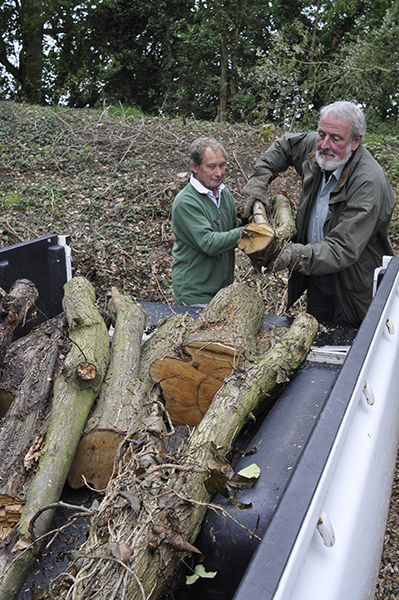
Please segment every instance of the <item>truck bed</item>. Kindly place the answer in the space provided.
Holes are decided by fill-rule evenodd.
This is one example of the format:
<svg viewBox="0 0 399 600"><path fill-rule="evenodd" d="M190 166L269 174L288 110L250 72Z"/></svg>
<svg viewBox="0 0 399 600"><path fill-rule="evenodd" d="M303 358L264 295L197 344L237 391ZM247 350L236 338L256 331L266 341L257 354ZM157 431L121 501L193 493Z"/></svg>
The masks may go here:
<svg viewBox="0 0 399 600"><path fill-rule="evenodd" d="M232 512L247 530L209 510L196 544L205 554L204 564L207 571L217 571L216 578L199 580L192 586L183 586L174 596L176 600L195 599L246 600L314 600L371 599L374 595L385 530L399 437L399 258L391 258L360 330L340 327L325 328L320 331L307 361L270 408L257 416L257 420L241 434L236 455L236 471L254 462L261 467L261 476L253 489L239 492L239 500L252 505L251 509L241 510L229 505L223 497L215 497L213 502ZM73 531L65 530L49 550L44 550L20 594L20 600L27 600L65 568L67 552L84 540L87 521ZM43 244L52 264L47 279L40 284L51 291L51 304L42 310L52 317L60 307L60 285L72 274L57 273L57 265L65 266L63 254L68 248L50 235ZM151 329L173 314L188 312L195 317L200 310L154 303L142 303L148 314L147 327ZM86 500L88 495L84 490L72 490L66 486L62 499L75 504ZM290 321L266 314L263 327L286 326ZM10 276L9 259L0 260L0 279ZM56 521L57 527L66 521L67 515L57 511ZM20 276L34 279L26 269Z"/></svg>

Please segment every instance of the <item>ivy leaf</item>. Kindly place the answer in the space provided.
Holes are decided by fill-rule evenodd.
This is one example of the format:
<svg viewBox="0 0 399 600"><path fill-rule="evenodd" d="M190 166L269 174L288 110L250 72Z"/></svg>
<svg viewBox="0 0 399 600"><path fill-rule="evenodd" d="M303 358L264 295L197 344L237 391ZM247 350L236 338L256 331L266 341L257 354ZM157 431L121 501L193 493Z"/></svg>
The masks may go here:
<svg viewBox="0 0 399 600"><path fill-rule="evenodd" d="M13 194L9 193L3 200L5 205L11 205L16 203L19 201L19 197L18 194Z"/></svg>
<svg viewBox="0 0 399 600"><path fill-rule="evenodd" d="M217 572L206 572L205 568L204 568L203 564L198 564L195 568L193 575L187 576L186 577L186 583L187 585L191 585L196 582L199 578L213 578L216 576Z"/></svg>

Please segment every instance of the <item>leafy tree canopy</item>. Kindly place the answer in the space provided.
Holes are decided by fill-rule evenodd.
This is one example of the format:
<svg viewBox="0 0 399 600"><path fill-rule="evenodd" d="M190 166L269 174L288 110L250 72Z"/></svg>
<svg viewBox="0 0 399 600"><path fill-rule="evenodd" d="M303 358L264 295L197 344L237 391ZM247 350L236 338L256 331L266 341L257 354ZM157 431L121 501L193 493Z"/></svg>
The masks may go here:
<svg viewBox="0 0 399 600"><path fill-rule="evenodd" d="M36 103L67 104L72 107L93 106L102 102L133 105L148 113L158 112L207 119L242 121L270 121L288 126L311 124L314 110L339 97L360 102L372 120L398 123L398 3L390 0L271 0L267 4L262 0L81 0L4 0L0 8L0 25L3 33L0 43L0 81L3 97Z"/></svg>

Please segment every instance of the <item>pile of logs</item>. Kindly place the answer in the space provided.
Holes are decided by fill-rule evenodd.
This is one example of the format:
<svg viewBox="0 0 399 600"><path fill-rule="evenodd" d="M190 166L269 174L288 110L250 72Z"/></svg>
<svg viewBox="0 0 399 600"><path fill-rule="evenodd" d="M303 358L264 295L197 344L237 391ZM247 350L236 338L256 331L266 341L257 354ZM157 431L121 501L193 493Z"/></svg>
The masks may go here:
<svg viewBox="0 0 399 600"><path fill-rule="evenodd" d="M25 318L26 310L36 299L23 292L24 301L17 307L15 291L3 298L1 327L9 336L0 337L2 366L0 385L1 434L0 443L4 459L0 471L0 598L15 599L40 548L42 536L50 529L52 516L66 480L75 488L88 484L103 493L103 501L93 515L89 537L66 573L51 584L49 593L52 598L109 598L160 598L171 585L183 557L196 551L194 543L211 496L222 485L227 491L234 476L225 458L239 432L260 403L286 381L305 360L318 326L310 315L298 316L290 327L271 339L262 329L264 306L256 292L240 283L221 290L195 321L187 315L171 317L142 345L146 314L140 305L113 288L109 311L114 328L112 337L97 307L93 288L86 279L77 276L65 285L64 314L42 325L30 334L12 343L8 330ZM177 447L172 444L181 425L191 434Z"/></svg>

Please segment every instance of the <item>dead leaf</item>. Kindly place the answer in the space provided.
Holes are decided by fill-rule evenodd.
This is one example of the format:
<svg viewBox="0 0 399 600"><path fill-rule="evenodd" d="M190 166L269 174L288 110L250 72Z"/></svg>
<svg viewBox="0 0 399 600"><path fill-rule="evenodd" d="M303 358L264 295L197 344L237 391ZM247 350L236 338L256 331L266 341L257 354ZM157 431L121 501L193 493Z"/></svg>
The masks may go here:
<svg viewBox="0 0 399 600"><path fill-rule="evenodd" d="M117 558L126 565L133 553L133 549L125 543L111 542L109 545L109 549L113 557Z"/></svg>
<svg viewBox="0 0 399 600"><path fill-rule="evenodd" d="M205 487L209 494L213 495L218 492L227 499L229 495L225 485L229 478L216 469L211 469L211 476L204 481Z"/></svg>
<svg viewBox="0 0 399 600"><path fill-rule="evenodd" d="M202 552L192 545L186 541L178 534L177 534L171 539L170 544L171 546L174 550L184 552L191 552L195 553L203 555L202 554Z"/></svg>
<svg viewBox="0 0 399 600"><path fill-rule="evenodd" d="M141 507L141 499L137 496L131 492L127 490L119 491L119 495L123 497L128 500L132 508L134 515L134 517L137 517L140 511Z"/></svg>

